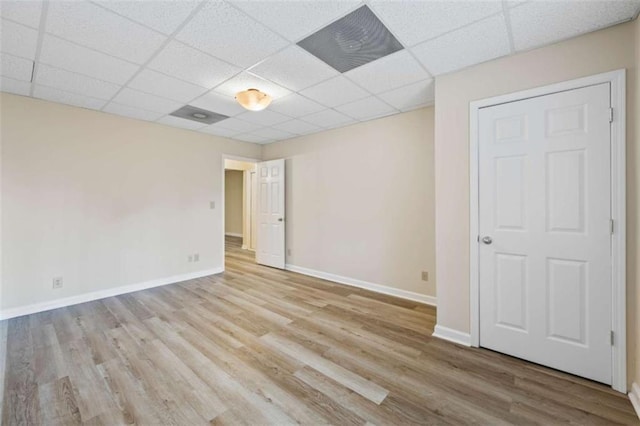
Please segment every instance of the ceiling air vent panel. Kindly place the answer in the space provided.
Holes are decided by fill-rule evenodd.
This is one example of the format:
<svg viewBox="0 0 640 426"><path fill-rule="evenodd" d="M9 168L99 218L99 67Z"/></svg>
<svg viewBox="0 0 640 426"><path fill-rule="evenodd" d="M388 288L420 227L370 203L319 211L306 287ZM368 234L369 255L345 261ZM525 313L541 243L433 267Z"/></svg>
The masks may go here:
<svg viewBox="0 0 640 426"><path fill-rule="evenodd" d="M367 6L363 6L320 30L297 43L301 47L342 73L388 55L404 48L400 43L390 32Z"/></svg>
<svg viewBox="0 0 640 426"><path fill-rule="evenodd" d="M203 109L199 108L190 105L186 105L171 113L170 115L173 116L190 120L198 122L205 124L212 124L223 120L229 118L228 116L220 114Z"/></svg>

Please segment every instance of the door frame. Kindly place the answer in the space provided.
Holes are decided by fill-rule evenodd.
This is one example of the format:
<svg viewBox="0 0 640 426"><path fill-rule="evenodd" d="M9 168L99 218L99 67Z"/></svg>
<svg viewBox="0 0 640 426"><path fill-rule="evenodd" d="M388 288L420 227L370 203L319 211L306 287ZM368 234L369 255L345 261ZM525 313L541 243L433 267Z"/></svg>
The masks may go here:
<svg viewBox="0 0 640 426"><path fill-rule="evenodd" d="M613 120L611 124L611 211L614 226L611 243L612 263L611 273L612 287L612 330L614 334L614 341L612 347L612 389L627 393L626 359L626 191L626 69L613 71L545 86L471 102L469 110L470 126L470 150L469 167L470 189L469 203L470 211L469 235L470 267L470 345L479 348L480 341L479 270L479 110L484 108L604 83L611 83L611 106L613 110Z"/></svg>
<svg viewBox="0 0 640 426"><path fill-rule="evenodd" d="M226 159L252 163L256 164L262 160L259 159L227 154L221 154L221 197L220 202L221 228L221 239L220 243L221 251L221 257L220 261L221 267L221 271L224 272L225 270L225 200L225 161ZM244 179L243 184L244 186Z"/></svg>
<svg viewBox="0 0 640 426"><path fill-rule="evenodd" d="M244 229L248 231L247 244L244 243L244 236L243 239L243 244L242 249L249 250L255 252L255 247L252 243L256 236L255 215L256 210L255 205L257 200L255 187L257 186L254 181L257 177L257 170L245 170L244 173L243 180L245 196L243 201L247 211L244 224Z"/></svg>

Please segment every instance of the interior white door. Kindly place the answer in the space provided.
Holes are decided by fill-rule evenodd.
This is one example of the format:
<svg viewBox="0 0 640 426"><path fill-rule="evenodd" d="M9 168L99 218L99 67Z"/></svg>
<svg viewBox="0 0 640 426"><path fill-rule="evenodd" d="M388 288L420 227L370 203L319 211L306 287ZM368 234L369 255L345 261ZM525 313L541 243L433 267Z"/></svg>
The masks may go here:
<svg viewBox="0 0 640 426"><path fill-rule="evenodd" d="M285 263L285 185L285 159L279 159L258 163L258 198L258 220L256 250L256 259L257 263L277 268L284 269Z"/></svg>
<svg viewBox="0 0 640 426"><path fill-rule="evenodd" d="M610 85L606 83L481 109L479 113L479 167L480 345L495 350L607 384L612 381L611 308Z"/></svg>

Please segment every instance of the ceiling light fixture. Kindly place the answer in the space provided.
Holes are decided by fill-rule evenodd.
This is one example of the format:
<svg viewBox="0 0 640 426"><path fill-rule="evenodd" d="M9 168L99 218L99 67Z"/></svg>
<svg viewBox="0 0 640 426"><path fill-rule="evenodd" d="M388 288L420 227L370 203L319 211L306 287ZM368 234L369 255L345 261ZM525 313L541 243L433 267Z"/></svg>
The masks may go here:
<svg viewBox="0 0 640 426"><path fill-rule="evenodd" d="M260 111L266 108L270 104L272 100L271 96L256 89L251 88L247 90L237 93L235 98L239 104L248 110L253 111Z"/></svg>

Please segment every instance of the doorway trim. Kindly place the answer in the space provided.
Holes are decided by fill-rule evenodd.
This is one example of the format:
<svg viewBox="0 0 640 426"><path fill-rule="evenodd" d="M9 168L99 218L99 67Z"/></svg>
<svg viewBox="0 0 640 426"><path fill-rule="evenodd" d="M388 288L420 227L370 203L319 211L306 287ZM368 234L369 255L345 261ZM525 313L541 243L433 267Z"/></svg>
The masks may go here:
<svg viewBox="0 0 640 426"><path fill-rule="evenodd" d="M612 389L623 393L627 393L626 359L626 197L626 69L613 71L545 86L471 102L469 112L470 123L469 138L470 150L469 167L470 189L469 203L470 211L469 235L470 267L470 346L479 347L480 341L479 274L479 135L479 110L484 108L604 83L611 83L611 106L613 110L613 120L611 124L611 214L614 225L611 243L612 263L611 273L612 287L612 330L614 334L612 349Z"/></svg>
<svg viewBox="0 0 640 426"><path fill-rule="evenodd" d="M225 159L233 160L258 164L261 160L259 159L227 154L223 153L221 156L221 197L219 205L220 205L221 227L221 239L220 243L221 251L221 257L220 261L221 267L221 271L225 272L225 179Z"/></svg>

